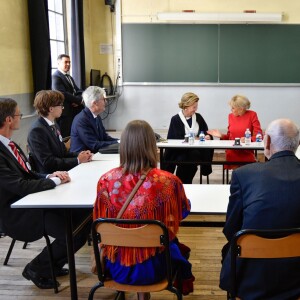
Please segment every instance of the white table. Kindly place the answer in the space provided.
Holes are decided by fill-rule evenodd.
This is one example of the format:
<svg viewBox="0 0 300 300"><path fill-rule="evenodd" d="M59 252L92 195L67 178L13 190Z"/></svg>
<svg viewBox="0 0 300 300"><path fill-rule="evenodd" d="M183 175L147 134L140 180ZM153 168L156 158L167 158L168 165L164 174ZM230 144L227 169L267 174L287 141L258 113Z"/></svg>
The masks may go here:
<svg viewBox="0 0 300 300"><path fill-rule="evenodd" d="M110 157L105 155L105 160L96 160L89 163L81 164L69 171L72 181L69 183L58 186L54 189L28 195L13 204L11 208L37 208L41 209L46 208L65 209L66 213L66 237L68 248L68 258L70 277L71 300L77 300L77 288L73 240L71 212L73 208L92 208L96 198L96 189L98 180L102 174L119 165L119 156ZM227 208L229 189L229 185L184 185L187 196L191 201L192 206L191 213L198 214L225 214Z"/></svg>
<svg viewBox="0 0 300 300"><path fill-rule="evenodd" d="M218 140L220 139L212 140L207 140L201 143L199 140L195 140L194 144L191 145L183 140L170 139L165 142L161 142L157 143L157 146L160 150L160 165L161 169L165 169L165 163L176 164L195 164L200 165L204 164L215 165L228 165L226 164L234 165L232 164L238 165L242 165L248 162L231 161L229 162L225 160L209 161L166 161L164 153L166 149L222 149L229 150L227 149L236 150L253 150L255 151L260 150L264 150L264 145L263 141L261 142L253 142L249 145L245 145L245 143L242 143L238 146L234 145L234 140ZM224 171L223 174L223 184L224 182ZM201 168L200 170L200 178L201 176ZM200 180L201 183L201 177Z"/></svg>
<svg viewBox="0 0 300 300"><path fill-rule="evenodd" d="M184 188L186 193L187 198L191 200L191 214L209 214L213 215L220 214L226 214L230 192L230 185L216 184L207 185L189 184L184 184Z"/></svg>
<svg viewBox="0 0 300 300"><path fill-rule="evenodd" d="M111 160L110 154L109 154L103 158L107 160L96 160L89 163L81 164L69 171L71 182L66 184L60 185L53 189L28 195L11 205L12 208L37 208L41 209L45 208L60 209L65 209L66 217L66 234L68 257L70 279L71 299L73 300L77 300L77 288L73 240L72 218L71 216L73 208L92 208L96 198L96 191L97 183L101 175L111 169L119 165L119 154L115 155L115 159Z"/></svg>

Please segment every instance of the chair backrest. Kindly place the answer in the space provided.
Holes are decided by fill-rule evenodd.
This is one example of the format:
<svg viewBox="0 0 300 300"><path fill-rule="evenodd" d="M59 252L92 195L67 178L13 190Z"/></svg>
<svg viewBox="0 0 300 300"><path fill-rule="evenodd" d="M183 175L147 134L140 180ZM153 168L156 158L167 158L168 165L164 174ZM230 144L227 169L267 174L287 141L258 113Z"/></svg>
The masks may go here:
<svg viewBox="0 0 300 300"><path fill-rule="evenodd" d="M237 291L236 261L238 258L265 259L287 258L292 257L300 257L300 228L294 228L292 229L268 230L261 230L247 229L237 232L234 236L231 242L231 288L232 291L230 299L235 299Z"/></svg>
<svg viewBox="0 0 300 300"><path fill-rule="evenodd" d="M111 246L136 247L164 247L164 250L167 268L167 278L170 286L172 283L172 275L169 245L169 236L167 228L162 222L155 220L139 220L117 219L105 219L99 218L93 222L92 229L93 244L99 281L103 281L106 280L102 271L103 266L100 257L98 244L100 243ZM137 225L140 227L132 228L125 228L118 225Z"/></svg>

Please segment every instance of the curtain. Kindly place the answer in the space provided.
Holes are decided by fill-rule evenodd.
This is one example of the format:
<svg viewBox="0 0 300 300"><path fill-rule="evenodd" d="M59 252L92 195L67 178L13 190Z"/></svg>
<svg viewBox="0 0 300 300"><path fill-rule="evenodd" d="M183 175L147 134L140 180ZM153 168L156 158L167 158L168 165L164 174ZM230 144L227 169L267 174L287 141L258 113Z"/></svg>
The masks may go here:
<svg viewBox="0 0 300 300"><path fill-rule="evenodd" d="M51 89L51 61L50 42L48 12L48 4L47 0L28 0L28 13L29 23L30 43L31 49L32 71L33 78L34 94L39 91L45 89Z"/></svg>
<svg viewBox="0 0 300 300"><path fill-rule="evenodd" d="M81 89L85 89L85 80L86 82L85 73L85 57L84 46L83 13L83 0L71 0L71 47L72 69L72 75L78 85Z"/></svg>

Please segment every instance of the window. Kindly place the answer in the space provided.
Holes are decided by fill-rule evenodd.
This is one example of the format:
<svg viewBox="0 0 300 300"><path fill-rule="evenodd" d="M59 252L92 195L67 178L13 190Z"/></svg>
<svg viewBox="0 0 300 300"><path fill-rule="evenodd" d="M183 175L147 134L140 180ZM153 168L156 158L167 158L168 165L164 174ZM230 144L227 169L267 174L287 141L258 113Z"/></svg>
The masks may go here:
<svg viewBox="0 0 300 300"><path fill-rule="evenodd" d="M57 68L57 56L60 54L67 53L67 36L66 31L67 33L66 26L66 5L65 0L48 0L48 8L49 22L50 42L51 52L52 70L52 74Z"/></svg>

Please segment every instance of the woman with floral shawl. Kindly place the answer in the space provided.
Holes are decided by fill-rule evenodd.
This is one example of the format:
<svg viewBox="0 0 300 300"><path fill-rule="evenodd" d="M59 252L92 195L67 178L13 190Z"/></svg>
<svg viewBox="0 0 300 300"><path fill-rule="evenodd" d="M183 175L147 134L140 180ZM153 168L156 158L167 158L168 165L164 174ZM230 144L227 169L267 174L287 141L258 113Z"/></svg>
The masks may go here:
<svg viewBox="0 0 300 300"><path fill-rule="evenodd" d="M189 248L179 243L176 237L181 220L187 216L190 210L190 203L186 196L182 183L175 175L157 168L157 149L154 131L146 121L138 120L129 122L121 136L120 151L120 166L113 169L101 176L97 188L97 198L95 202L93 215L94 219L99 218L116 218L125 201L142 175L147 173L146 178L131 201L123 215L122 219L154 219L162 221L169 230L170 240L171 260L174 267L180 265L182 271L183 285L183 295L193 291L193 285L194 277L191 271L191 265L185 257L183 251ZM155 248L125 248L121 247L115 248L106 246L103 250L103 254L106 260L106 269L109 275L116 281L120 283L142 285L155 283L165 278L165 263L162 251ZM138 293L138 299L149 299L150 295L146 293Z"/></svg>

